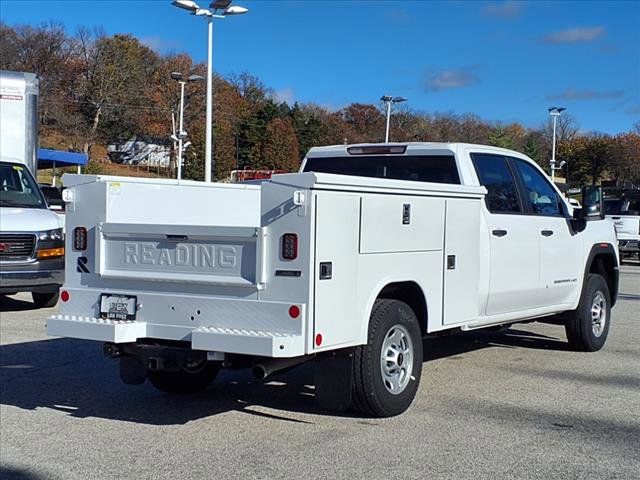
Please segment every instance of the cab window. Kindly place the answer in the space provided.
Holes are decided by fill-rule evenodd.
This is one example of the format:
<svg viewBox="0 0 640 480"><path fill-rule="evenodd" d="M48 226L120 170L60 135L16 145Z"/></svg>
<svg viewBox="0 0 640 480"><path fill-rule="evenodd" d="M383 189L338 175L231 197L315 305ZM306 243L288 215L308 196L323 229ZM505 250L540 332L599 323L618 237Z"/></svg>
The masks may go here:
<svg viewBox="0 0 640 480"><path fill-rule="evenodd" d="M485 187L488 192L485 200L488 210L492 213L513 214L522 212L515 181L505 157L499 155L483 154L471 154L472 161L481 185Z"/></svg>
<svg viewBox="0 0 640 480"><path fill-rule="evenodd" d="M527 206L531 213L544 216L563 216L563 210L560 203L561 201L556 191L551 184L542 173L529 163L520 159L514 158L513 161L524 185L524 195Z"/></svg>

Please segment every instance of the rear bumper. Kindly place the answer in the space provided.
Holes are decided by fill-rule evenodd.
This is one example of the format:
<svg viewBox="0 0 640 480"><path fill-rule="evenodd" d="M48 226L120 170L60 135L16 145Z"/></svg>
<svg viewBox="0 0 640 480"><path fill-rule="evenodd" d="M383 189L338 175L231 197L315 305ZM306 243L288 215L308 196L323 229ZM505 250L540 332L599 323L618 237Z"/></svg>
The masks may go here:
<svg viewBox="0 0 640 480"><path fill-rule="evenodd" d="M47 260L21 264L13 263L4 263L0 264L0 293L9 292L38 292L40 293L56 291L64 282L64 258Z"/></svg>
<svg viewBox="0 0 640 480"><path fill-rule="evenodd" d="M298 318L293 318L288 314L291 303L253 300L217 298L202 296L179 296L137 292L138 309L135 321L119 321L100 318L99 301L100 292L90 289L68 289L70 296L69 302L60 304L61 313L50 317L47 322L47 333L51 335L117 343L136 343L138 338L189 341L193 350L211 351L259 356L288 358L305 355L305 326L306 310L304 304L295 304L301 309Z"/></svg>

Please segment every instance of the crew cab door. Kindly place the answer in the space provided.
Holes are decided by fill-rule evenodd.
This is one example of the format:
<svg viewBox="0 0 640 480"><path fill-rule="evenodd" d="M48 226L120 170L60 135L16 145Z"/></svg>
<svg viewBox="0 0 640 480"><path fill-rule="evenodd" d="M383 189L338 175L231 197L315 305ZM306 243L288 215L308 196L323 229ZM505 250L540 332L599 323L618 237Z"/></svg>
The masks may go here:
<svg viewBox="0 0 640 480"><path fill-rule="evenodd" d="M514 174L506 158L501 155L478 153L472 153L471 157L480 182L488 191L483 209L488 229L490 252L490 268L489 291L485 315L495 315L531 309L537 306L536 296L539 280L540 245L537 233L538 227L535 221L525 215Z"/></svg>
<svg viewBox="0 0 640 480"><path fill-rule="evenodd" d="M575 297L579 288L578 279L580 275L580 255L581 251L579 234L573 234L565 216L565 212L557 192L543 173L530 163L522 159L512 158L511 162L518 174L524 198L525 208L531 221L537 225L536 235L540 246L540 271L537 298L539 306L549 306L570 303Z"/></svg>

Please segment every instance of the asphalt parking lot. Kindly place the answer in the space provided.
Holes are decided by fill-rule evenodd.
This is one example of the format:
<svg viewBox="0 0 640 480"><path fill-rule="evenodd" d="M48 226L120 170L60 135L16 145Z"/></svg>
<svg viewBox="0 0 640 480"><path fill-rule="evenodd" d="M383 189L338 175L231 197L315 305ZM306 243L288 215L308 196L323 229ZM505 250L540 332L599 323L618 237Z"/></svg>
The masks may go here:
<svg viewBox="0 0 640 480"><path fill-rule="evenodd" d="M563 328L539 323L517 326L505 335L480 332L425 341L425 360L421 387L411 409L399 417L383 420L325 413L314 404L311 367L304 366L264 383L253 380L248 371L224 373L206 393L184 397L171 397L157 391L149 384L128 387L119 382L116 362L103 358L100 343L45 336L45 317L55 309L32 310L28 295L0 298L0 475L1 479L204 478L244 479L313 478L415 479L420 478L484 479L488 478L638 479L640 465L640 264L634 261L622 267L620 300L613 312L613 324L607 344L601 352L593 354L567 352Z"/></svg>

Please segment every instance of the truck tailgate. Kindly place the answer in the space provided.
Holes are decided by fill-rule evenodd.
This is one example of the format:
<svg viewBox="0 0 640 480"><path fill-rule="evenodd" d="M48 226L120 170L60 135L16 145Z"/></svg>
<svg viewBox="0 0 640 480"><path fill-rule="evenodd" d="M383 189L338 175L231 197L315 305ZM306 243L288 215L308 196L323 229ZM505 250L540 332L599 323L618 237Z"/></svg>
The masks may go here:
<svg viewBox="0 0 640 480"><path fill-rule="evenodd" d="M254 287L260 289L264 284L264 236L267 228L257 227L212 227L193 225L172 225L109 223L98 224L95 272L106 278L121 278L151 281L165 281Z"/></svg>

